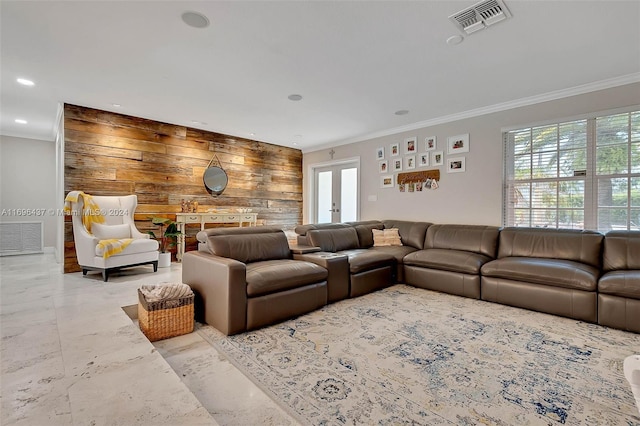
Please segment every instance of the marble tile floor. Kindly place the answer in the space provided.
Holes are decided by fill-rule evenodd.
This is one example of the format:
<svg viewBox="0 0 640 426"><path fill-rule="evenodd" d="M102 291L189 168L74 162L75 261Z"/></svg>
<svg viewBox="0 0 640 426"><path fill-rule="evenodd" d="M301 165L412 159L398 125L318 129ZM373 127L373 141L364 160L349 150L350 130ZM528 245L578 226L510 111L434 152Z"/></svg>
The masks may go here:
<svg viewBox="0 0 640 426"><path fill-rule="evenodd" d="M180 281L181 265L176 263L153 274L150 267L132 268L113 275L105 284L99 274L63 274L52 253L0 257L0 424L5 425L249 425L288 425L297 423L195 332L151 344L121 307L137 304L137 288L143 284Z"/></svg>

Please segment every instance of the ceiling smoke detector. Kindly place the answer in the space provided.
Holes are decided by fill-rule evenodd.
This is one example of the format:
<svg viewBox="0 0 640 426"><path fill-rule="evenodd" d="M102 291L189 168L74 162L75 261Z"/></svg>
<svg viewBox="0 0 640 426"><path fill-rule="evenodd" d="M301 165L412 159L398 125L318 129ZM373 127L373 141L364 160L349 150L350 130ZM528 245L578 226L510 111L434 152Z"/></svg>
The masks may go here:
<svg viewBox="0 0 640 426"><path fill-rule="evenodd" d="M511 17L510 13L502 0L485 0L452 15L448 18L465 34L471 34L482 29Z"/></svg>

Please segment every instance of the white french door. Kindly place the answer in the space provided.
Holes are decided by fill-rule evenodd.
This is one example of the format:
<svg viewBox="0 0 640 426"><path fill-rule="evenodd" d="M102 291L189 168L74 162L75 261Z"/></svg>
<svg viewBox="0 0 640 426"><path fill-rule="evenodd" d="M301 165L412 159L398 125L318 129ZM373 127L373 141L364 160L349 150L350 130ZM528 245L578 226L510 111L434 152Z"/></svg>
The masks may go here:
<svg viewBox="0 0 640 426"><path fill-rule="evenodd" d="M348 163L314 168L314 223L329 223L353 221L358 220L359 210L358 184L359 180L358 176L359 170L357 163Z"/></svg>

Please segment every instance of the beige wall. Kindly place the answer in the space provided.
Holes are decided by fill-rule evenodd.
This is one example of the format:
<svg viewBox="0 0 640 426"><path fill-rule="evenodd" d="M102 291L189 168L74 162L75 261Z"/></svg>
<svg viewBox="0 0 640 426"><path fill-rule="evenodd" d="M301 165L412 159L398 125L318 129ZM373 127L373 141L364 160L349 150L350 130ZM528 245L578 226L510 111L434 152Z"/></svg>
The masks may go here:
<svg viewBox="0 0 640 426"><path fill-rule="evenodd" d="M303 223L311 222L309 211L311 192L309 188L310 165L331 161L330 149L335 151L333 160L357 157L361 159L360 193L361 211L361 220L378 219L398 219L430 221L436 223L451 223L501 225L502 219L503 152L502 129L570 118L591 113L632 106L640 104L640 83L627 85L508 110L397 134L321 150L303 154L304 183L303 202ZM445 166L440 166L441 179L439 189L410 193L400 193L397 186L393 188L380 188L380 175L375 154L377 147L385 147L385 158L389 160L389 145L395 142L403 143L404 138L418 136L419 152L424 152L424 139L429 136L437 136L437 149L445 152ZM447 136L470 133L470 152L463 154L466 158L466 173L446 173L446 146ZM431 170L433 166L415 170Z"/></svg>
<svg viewBox="0 0 640 426"><path fill-rule="evenodd" d="M56 185L55 142L4 136L0 136L0 211L6 209L5 214L0 218L2 222L19 221L31 222L41 220L44 224L44 247L56 247L57 223L61 218L55 214L56 204ZM13 209L22 209L37 210L45 213L41 215L33 214L26 216L18 216L13 214Z"/></svg>

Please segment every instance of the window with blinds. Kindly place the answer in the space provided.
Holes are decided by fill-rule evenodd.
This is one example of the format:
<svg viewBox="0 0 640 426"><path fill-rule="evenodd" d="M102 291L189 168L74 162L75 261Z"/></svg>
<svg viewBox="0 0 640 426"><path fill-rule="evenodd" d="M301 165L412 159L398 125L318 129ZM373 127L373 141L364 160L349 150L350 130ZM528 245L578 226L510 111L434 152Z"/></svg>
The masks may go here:
<svg viewBox="0 0 640 426"><path fill-rule="evenodd" d="M508 226L586 229L596 229L604 232L614 229L640 229L640 111L618 114L514 130L504 133L505 151L505 184L503 225Z"/></svg>

